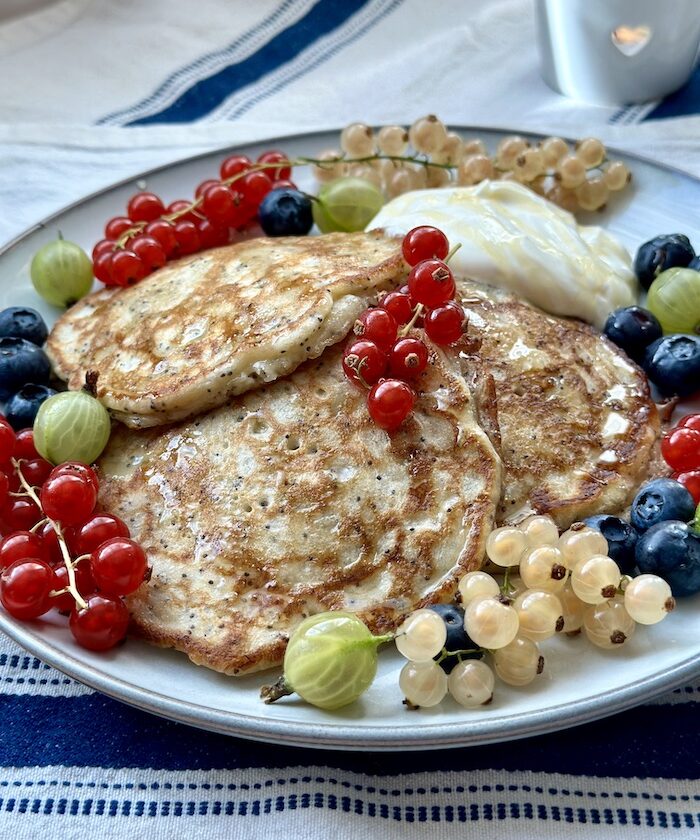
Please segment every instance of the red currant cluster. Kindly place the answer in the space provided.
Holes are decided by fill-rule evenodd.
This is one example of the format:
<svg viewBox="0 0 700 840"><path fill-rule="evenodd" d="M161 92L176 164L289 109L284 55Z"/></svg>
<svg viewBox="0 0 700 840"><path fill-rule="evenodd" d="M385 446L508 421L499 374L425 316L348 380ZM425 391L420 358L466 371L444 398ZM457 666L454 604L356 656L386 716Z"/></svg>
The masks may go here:
<svg viewBox="0 0 700 840"><path fill-rule="evenodd" d="M260 155L255 164L245 155L233 155L223 161L220 168L220 179L210 179L198 184L193 201L175 200L166 207L160 197L150 192L139 192L128 201L126 215L110 219L105 226L105 237L96 244L92 252L94 276L108 286L130 286L171 260L207 249L225 245L233 241L237 233L256 220L259 204L271 190L284 187L296 188L289 179L291 167L286 155L277 151L269 151Z"/></svg>
<svg viewBox="0 0 700 840"><path fill-rule="evenodd" d="M692 414L685 416L679 420L675 428L669 431L662 440L661 446L662 454L666 462L674 471L672 478L684 485L693 497L696 504L700 505L700 414Z"/></svg>
<svg viewBox="0 0 700 840"><path fill-rule="evenodd" d="M126 636L130 615L121 597L135 591L148 575L147 560L142 548L130 538L127 525L116 516L96 510L98 478L93 468L78 462L67 462L54 467L36 453L31 428L15 433L4 418L0 418L0 528L3 538L0 544L0 602L11 615L20 620L32 620L55 608L69 615L69 628L80 645L91 650L107 650Z"/></svg>
<svg viewBox="0 0 700 840"><path fill-rule="evenodd" d="M416 394L410 383L427 367L430 351L421 338L409 334L413 327L422 327L426 334L436 345L448 345L457 342L465 332L467 321L463 308L454 301L455 281L447 262L450 245L444 233L434 227L422 226L413 229L405 236L402 247L404 259L411 268L407 284L381 298L378 305L365 311L356 322L353 329L354 336L345 349L342 363L345 374L353 382L369 389L368 410L375 423L386 430L397 429L414 408Z"/></svg>

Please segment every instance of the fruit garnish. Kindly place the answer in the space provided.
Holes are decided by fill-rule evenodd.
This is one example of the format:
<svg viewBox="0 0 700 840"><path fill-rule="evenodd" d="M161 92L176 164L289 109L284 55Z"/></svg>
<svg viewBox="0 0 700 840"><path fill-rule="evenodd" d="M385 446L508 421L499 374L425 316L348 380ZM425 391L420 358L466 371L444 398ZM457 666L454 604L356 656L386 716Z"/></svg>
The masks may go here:
<svg viewBox="0 0 700 840"><path fill-rule="evenodd" d="M648 346L662 336L662 327L653 313L646 309L635 305L618 309L609 315L604 326L603 332L609 339L624 350L630 358L640 363Z"/></svg>
<svg viewBox="0 0 700 840"><path fill-rule="evenodd" d="M148 575L146 556L140 546L130 539L127 526L118 518L106 513L95 513L99 481L94 469L83 463L65 463L55 467L40 458L28 461L22 456L35 453L26 434L23 440L14 434L5 420L0 418L0 455L12 448L14 456L8 459L13 474L0 473L0 486L11 482L16 489L8 492L2 506L3 525L10 531L0 543L0 602L11 615L20 620L34 619L54 608L70 613L69 626L77 642L90 650L107 650L126 636L129 616L121 597L135 591Z"/></svg>
<svg viewBox="0 0 700 840"><path fill-rule="evenodd" d="M86 463L93 463L103 451L109 439L111 428L111 423L108 412L100 402L85 391L68 391L51 396L41 404L34 423L34 442L40 455L55 464L65 461L80 461Z"/></svg>
<svg viewBox="0 0 700 840"><path fill-rule="evenodd" d="M285 653L283 677L275 684L261 688L261 696L268 704L288 694L297 693L307 702L321 709L334 710L353 702L370 686L376 674L378 646L392 639L392 635L373 636L363 622L353 614L339 612L327 612L308 617L292 633Z"/></svg>
<svg viewBox="0 0 700 840"><path fill-rule="evenodd" d="M659 274L672 267L686 267L695 256L695 252L687 236L683 234L659 235L640 246L637 252L634 263L634 269L639 281L644 288L648 289Z"/></svg>
<svg viewBox="0 0 700 840"><path fill-rule="evenodd" d="M662 337L651 343L646 349L642 362L642 366L649 379L657 386L661 393L667 396L689 396L700 390L700 337L682 334L675 334Z"/></svg>
<svg viewBox="0 0 700 840"><path fill-rule="evenodd" d="M39 248L30 265L30 276L35 289L40 296L50 304L61 307L68 307L83 297L90 291L93 281L93 270L91 260L81 248L74 243L59 238Z"/></svg>
<svg viewBox="0 0 700 840"><path fill-rule="evenodd" d="M363 230L382 207L384 203L384 197L377 187L365 179L356 177L349 177L336 180L322 186L312 206L314 221L323 233L338 231L350 232Z"/></svg>
<svg viewBox="0 0 700 840"><path fill-rule="evenodd" d="M647 307L657 318L665 333L681 333L700 334L700 271L684 268L672 268L664 271L658 275L649 288L647 302Z"/></svg>

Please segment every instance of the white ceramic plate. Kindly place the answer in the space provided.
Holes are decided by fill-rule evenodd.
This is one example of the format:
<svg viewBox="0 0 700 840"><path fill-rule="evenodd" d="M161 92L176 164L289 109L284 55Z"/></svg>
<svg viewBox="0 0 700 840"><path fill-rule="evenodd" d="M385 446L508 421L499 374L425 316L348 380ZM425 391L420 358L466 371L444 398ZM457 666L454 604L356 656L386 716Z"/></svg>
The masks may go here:
<svg viewBox="0 0 700 840"><path fill-rule="evenodd" d="M437 708L409 713L402 704L397 680L401 657L388 650L381 654L378 678L361 700L338 713L324 713L289 697L269 707L258 699L259 686L276 678L276 672L239 679L226 677L193 665L184 655L131 640L124 647L105 654L92 654L74 644L63 619L56 615L31 623L18 623L0 609L0 628L34 655L71 676L115 698L160 715L221 733L294 745L361 750L422 749L501 741L564 728L617 712L674 687L700 674L700 596L684 600L668 619L654 628L640 628L624 650L610 653L597 650L582 639L554 639L542 646L548 663L541 679L522 690L499 684L494 702L489 707L469 713L448 698ZM222 152L188 160L138 177L78 203L27 232L0 254L0 305L34 305L52 322L59 313L41 302L30 286L28 264L37 248L55 237L58 230L90 251L107 219L122 212L128 198L137 188L153 189L167 201L191 195L197 183L217 172ZM609 227L633 253L638 245L658 233L684 232L700 245L700 183L687 175L635 158L624 157L634 173L634 189L609 212L591 219ZM266 148L279 147L290 155L309 155L337 144L337 133L290 137L239 150L253 156ZM501 135L494 131L464 129L465 136L477 134L493 147ZM301 170L294 175L300 186L311 188L311 175Z"/></svg>

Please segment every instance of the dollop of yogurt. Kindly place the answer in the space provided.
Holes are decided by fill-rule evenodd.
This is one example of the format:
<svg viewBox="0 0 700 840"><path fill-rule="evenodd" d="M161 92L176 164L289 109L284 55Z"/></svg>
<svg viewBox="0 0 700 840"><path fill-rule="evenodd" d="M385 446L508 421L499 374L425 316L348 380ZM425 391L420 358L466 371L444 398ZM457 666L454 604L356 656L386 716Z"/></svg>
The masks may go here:
<svg viewBox="0 0 700 840"><path fill-rule="evenodd" d="M611 310L636 303L637 283L627 251L616 239L600 227L578 225L573 215L519 184L506 181L485 181L475 186L418 190L401 195L386 204L367 228L383 228L387 233L403 235L417 225L432 225L445 232L451 246L461 242L461 247L449 261L456 277L476 279L512 291L552 314L580 318L602 328Z"/></svg>

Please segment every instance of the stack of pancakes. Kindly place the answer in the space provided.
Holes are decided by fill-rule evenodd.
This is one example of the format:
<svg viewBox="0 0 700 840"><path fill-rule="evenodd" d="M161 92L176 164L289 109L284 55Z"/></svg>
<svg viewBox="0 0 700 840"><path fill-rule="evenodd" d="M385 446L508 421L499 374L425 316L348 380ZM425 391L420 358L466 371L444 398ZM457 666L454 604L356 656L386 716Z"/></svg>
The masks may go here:
<svg viewBox="0 0 700 840"><path fill-rule="evenodd" d="M56 372L73 388L81 387L88 372L97 373L97 395L119 421L101 461L103 506L123 518L147 552L153 571L151 579L128 599L135 631L156 644L176 647L197 663L234 675L279 664L291 631L307 615L332 608L354 611L375 631L390 631L412 609L453 597L459 577L483 563L485 540L495 523L517 521L534 512L550 513L562 528L587 515L623 509L655 463L659 421L643 373L616 348L585 324L551 317L496 289L460 281L458 290L470 320L469 341L451 348L430 347L430 364L418 380L415 412L391 435L371 423L363 390L347 382L341 370L342 343L360 312L406 278L399 240L376 232L299 238L255 239L171 263L133 288L95 292L72 308L56 324L47 344Z"/></svg>

